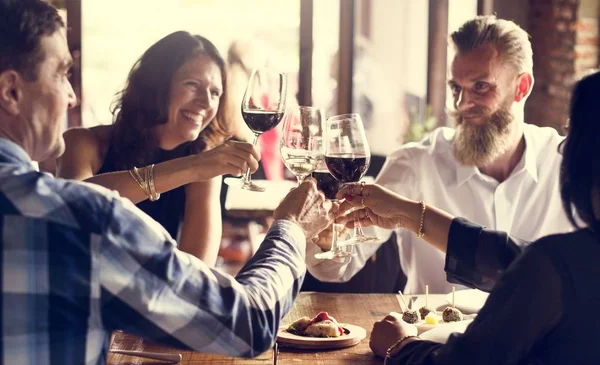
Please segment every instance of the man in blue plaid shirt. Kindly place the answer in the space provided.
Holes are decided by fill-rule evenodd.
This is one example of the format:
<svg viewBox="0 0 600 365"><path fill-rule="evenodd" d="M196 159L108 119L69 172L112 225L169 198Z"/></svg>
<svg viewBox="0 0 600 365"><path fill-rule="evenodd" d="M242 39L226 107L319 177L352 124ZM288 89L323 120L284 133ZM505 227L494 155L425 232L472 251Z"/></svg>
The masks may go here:
<svg viewBox="0 0 600 365"><path fill-rule="evenodd" d="M288 195L274 213L275 220L259 250L236 278L211 270L200 260L177 249L173 240L162 227L116 193L94 185L64 180L36 171L32 162L59 156L65 148L60 131L67 109L77 103L67 76L72 60L66 42L64 24L53 7L39 0L0 0L0 203L1 333L0 362L4 364L105 364L110 331L119 329L163 344L197 351L248 357L258 355L273 345L281 317L289 311L298 292L305 272L304 257L305 239L315 235L332 222L331 206L317 190L313 180L307 181ZM249 154L248 165L256 169L257 161Z"/></svg>

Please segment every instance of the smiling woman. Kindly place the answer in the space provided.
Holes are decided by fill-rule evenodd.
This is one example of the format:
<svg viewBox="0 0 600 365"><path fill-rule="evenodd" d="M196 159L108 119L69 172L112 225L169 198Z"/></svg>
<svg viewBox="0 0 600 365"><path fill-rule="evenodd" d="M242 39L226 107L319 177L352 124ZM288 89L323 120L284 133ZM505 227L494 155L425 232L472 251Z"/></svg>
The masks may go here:
<svg viewBox="0 0 600 365"><path fill-rule="evenodd" d="M118 191L157 221L179 242L180 248L195 255L210 265L215 264L221 236L220 204L219 199L221 174L238 174L249 167L254 171L258 165L258 155L251 144L230 142L222 143L228 134L224 109L220 107L221 98L226 94L226 73L224 60L211 42L203 37L180 31L168 35L151 46L133 66L124 89L118 94L113 109L115 123L110 126L100 126L88 129L71 129L65 133L66 151L58 162L58 176L89 181Z"/></svg>

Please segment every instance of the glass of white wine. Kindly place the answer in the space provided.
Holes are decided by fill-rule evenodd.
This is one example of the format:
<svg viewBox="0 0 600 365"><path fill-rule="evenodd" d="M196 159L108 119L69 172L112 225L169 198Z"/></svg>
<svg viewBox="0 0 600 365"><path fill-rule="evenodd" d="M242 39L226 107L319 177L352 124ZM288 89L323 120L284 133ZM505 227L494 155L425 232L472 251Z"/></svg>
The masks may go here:
<svg viewBox="0 0 600 365"><path fill-rule="evenodd" d="M316 169L324 154L323 136L324 126L324 114L323 109L309 106L296 106L288 106L283 117L283 131L281 139L280 148L282 159L285 165L296 177L298 181L298 185Z"/></svg>

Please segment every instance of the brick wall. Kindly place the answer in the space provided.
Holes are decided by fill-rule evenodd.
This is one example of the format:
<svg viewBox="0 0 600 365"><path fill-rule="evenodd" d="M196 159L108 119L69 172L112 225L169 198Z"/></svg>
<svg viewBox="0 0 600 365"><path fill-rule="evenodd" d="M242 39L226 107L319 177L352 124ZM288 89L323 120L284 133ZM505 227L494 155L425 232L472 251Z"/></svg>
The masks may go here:
<svg viewBox="0 0 600 365"><path fill-rule="evenodd" d="M581 11L577 23L577 27L575 50L575 74L577 78L581 77L589 70L598 67L599 61L599 47L600 43L599 34L599 19L591 14L581 14Z"/></svg>
<svg viewBox="0 0 600 365"><path fill-rule="evenodd" d="M581 0L529 0L529 10L528 29L532 40L534 56L534 71L535 83L533 91L526 105L526 121L541 126L551 126L562 132L562 127L565 123L568 115L570 93L575 75L576 65L575 67L576 54L575 50L578 8Z"/></svg>

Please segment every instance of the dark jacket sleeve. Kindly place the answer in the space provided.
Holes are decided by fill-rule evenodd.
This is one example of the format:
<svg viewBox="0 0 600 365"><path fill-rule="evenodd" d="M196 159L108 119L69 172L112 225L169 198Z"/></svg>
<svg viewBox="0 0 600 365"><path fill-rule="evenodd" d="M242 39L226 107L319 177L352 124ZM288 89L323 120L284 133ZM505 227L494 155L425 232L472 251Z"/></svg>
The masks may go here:
<svg viewBox="0 0 600 365"><path fill-rule="evenodd" d="M522 364L536 357L535 353L543 353L545 347L553 344L543 340L558 327L563 312L563 283L557 267L545 249L541 241L528 247L503 274L482 309L463 334L455 333L450 336L446 344L442 345L427 341L414 341L406 344L394 358L389 358L387 364L420 365L449 365L453 364L470 365L513 365Z"/></svg>
<svg viewBox="0 0 600 365"><path fill-rule="evenodd" d="M449 231L445 268L448 281L489 292L495 285L499 278L506 269L522 252L528 242L508 235L506 232L490 230L458 216L453 221Z"/></svg>

